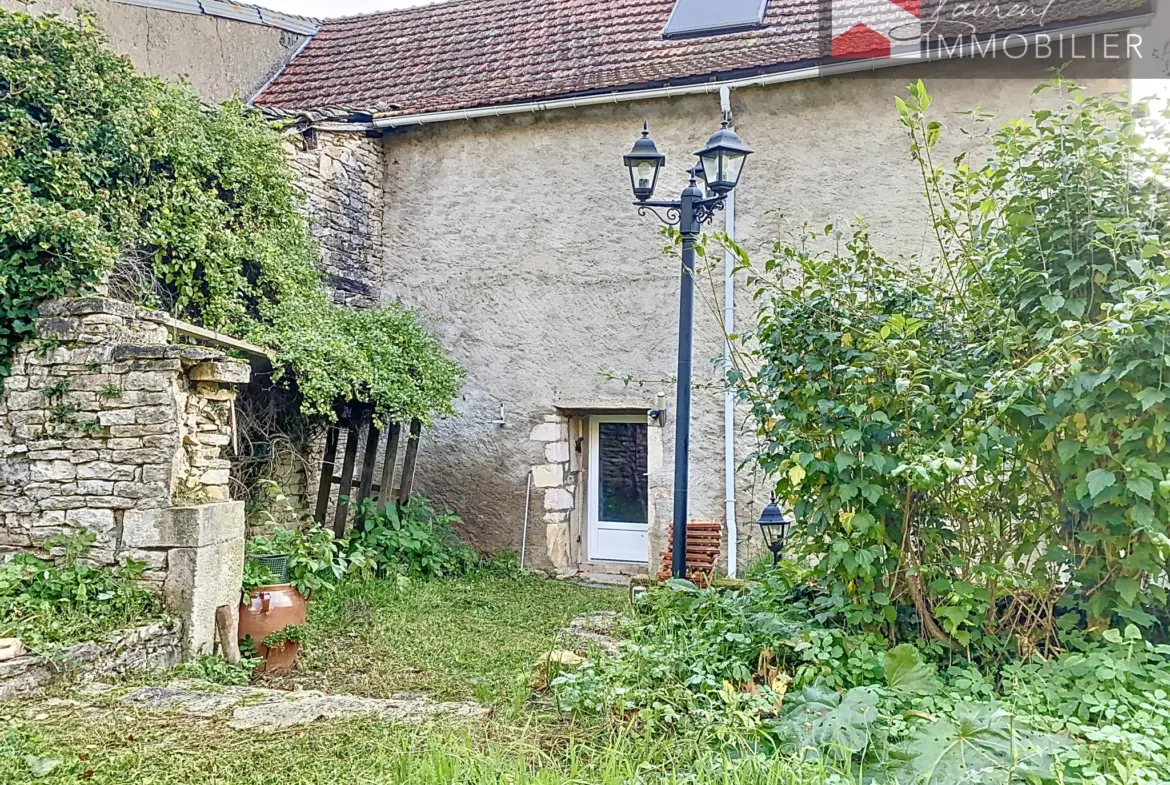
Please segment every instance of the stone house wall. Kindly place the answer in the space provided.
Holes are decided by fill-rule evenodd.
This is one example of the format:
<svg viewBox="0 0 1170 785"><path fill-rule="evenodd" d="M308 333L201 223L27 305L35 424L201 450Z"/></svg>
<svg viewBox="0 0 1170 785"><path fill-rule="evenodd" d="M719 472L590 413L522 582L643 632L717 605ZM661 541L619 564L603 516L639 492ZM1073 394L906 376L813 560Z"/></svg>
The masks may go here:
<svg viewBox="0 0 1170 785"><path fill-rule="evenodd" d="M719 96L714 94L435 124L398 130L385 137L386 181L382 296L417 309L468 376L455 404L459 414L424 436L416 488L464 515L473 544L489 550L520 549L529 471L542 483L530 507L527 554L531 564L571 571L584 561L587 440L573 423L595 414L656 410L659 390L666 393L667 427L653 429L651 449L662 451L648 469L651 503L650 558L656 562L671 522L679 276L678 256L664 253L658 221L635 210L622 160L645 120L667 161L658 196L673 199L681 190L690 156L720 124ZM920 177L892 103L910 81L923 77L936 101L931 111L947 125L939 161L978 146L978 138L957 132L968 121L953 112L979 107L1009 120L1052 98L1031 93L1049 75L1041 69L999 61L985 64L986 78L972 80L962 63L919 63L858 75L733 91L732 104L737 132L755 150L736 195L738 238L757 259L766 254L769 240L810 222L814 226L866 217L880 251L932 258L928 217ZM690 485L690 518L724 521L724 408L721 375L712 360L722 355L723 268L713 259L697 280ZM768 491L749 465L738 472L739 565L746 567L759 549L754 524ZM752 322L752 299L741 278L736 292L737 322L741 329ZM734 441L736 466L753 451L752 435L741 430ZM1097 90L1124 90L1122 81L1095 83ZM546 430L564 427L565 435L546 441ZM725 213L708 230L722 231Z"/></svg>
<svg viewBox="0 0 1170 785"><path fill-rule="evenodd" d="M298 184L306 194L312 232L320 246L322 266L336 302L357 307L367 307L378 302L385 273L383 266L384 162L382 144L359 133L325 133L310 129L301 134L289 135L286 147L291 153Z"/></svg>
<svg viewBox="0 0 1170 785"><path fill-rule="evenodd" d="M307 40L307 36L276 27L196 13L181 13L140 3L130 3L108 0L0 0L0 9L37 14L57 14L67 19L75 19L77 7L88 9L105 32L114 51L128 56L141 72L190 83L206 102L218 103L236 96L248 100L283 67Z"/></svg>

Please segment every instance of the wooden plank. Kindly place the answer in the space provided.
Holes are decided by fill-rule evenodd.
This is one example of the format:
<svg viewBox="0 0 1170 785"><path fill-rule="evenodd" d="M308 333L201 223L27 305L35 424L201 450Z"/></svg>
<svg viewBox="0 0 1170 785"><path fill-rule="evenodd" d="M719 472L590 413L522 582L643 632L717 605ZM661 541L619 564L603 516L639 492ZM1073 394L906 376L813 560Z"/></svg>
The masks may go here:
<svg viewBox="0 0 1170 785"><path fill-rule="evenodd" d="M418 419L413 419L410 425L409 437L405 455L398 502L402 504L408 504L413 485L417 454L422 425Z"/></svg>
<svg viewBox="0 0 1170 785"><path fill-rule="evenodd" d="M334 473L340 429L335 426L330 426L327 431L325 449L322 463L314 519L319 524L324 525L333 484L336 480Z"/></svg>
<svg viewBox="0 0 1170 785"><path fill-rule="evenodd" d="M396 462L401 433L401 423L390 423L387 429L387 444L385 452L385 458L379 486L377 509L379 513L384 513L393 493L393 477L396 466Z"/></svg>
<svg viewBox="0 0 1170 785"><path fill-rule="evenodd" d="M359 504L368 498L370 493L381 432L376 426L371 412L364 417L367 436L362 458L362 469L360 475L360 483L355 503Z"/></svg>
<svg viewBox="0 0 1170 785"><path fill-rule="evenodd" d="M344 536L348 512L348 504L342 500L342 496L348 497L352 491L352 484L358 446L360 439L360 421L349 420L347 433L346 446L340 483L341 483L340 494L337 502L333 528L335 536L339 538Z"/></svg>
<svg viewBox="0 0 1170 785"><path fill-rule="evenodd" d="M245 341L177 319L167 314L159 314L151 320L160 323L179 334L224 348L234 349L254 356L272 360L272 355L267 349Z"/></svg>

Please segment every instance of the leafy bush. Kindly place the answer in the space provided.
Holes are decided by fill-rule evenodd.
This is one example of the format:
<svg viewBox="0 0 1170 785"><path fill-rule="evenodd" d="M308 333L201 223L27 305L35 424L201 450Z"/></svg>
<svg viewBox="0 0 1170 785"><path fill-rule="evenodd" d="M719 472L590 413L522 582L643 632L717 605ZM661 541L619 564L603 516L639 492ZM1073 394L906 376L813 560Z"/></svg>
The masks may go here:
<svg viewBox="0 0 1170 785"><path fill-rule="evenodd" d="M983 164L960 157L948 168L933 162L943 127L928 117L930 99L920 82L898 108L923 175L938 245L937 265L885 258L861 227L846 233L832 226L775 242L770 258L754 267L742 249L735 249L754 289L760 313L730 376L752 411L761 446L756 458L799 521L795 539L851 622L911 639L923 628L932 639L997 661L1060 649L1062 636L1074 628L1104 630L1117 620L1152 627L1165 612L1170 506L1166 345L1170 335L1170 195L1163 182L1170 156L1144 141L1133 108L1115 99L1089 97L1058 78L1045 88L1067 91L1058 108L1039 110L990 134Z"/></svg>
<svg viewBox="0 0 1170 785"><path fill-rule="evenodd" d="M628 637L617 655L602 655L552 682L561 707L579 712L609 714L660 730L738 747L747 745L781 758L804 757L863 781L924 784L1045 782L1162 783L1170 776L1170 713L1161 706L1170 692L1170 647L1147 643L1134 625L1123 633L1110 630L1105 643L1088 643L1049 662L1014 662L985 675L970 661L951 661L941 673L913 644L889 648L860 629L827 617L825 626L811 610L820 597L790 574L743 590L698 589L680 580L652 589L625 627ZM837 644L811 652L804 644L830 629ZM835 673L833 684L820 676Z"/></svg>
<svg viewBox="0 0 1170 785"><path fill-rule="evenodd" d="M145 564L128 561L114 568L92 566L81 561L96 539L90 532L81 532L73 535L58 535L47 542L45 546L61 554L51 560L42 559L30 553L19 553L0 567L0 637L18 637L31 649L42 650L64 644L97 638L106 633L140 624L163 615L162 605L156 595L137 584L145 570Z"/></svg>
<svg viewBox="0 0 1170 785"><path fill-rule="evenodd" d="M464 574L476 566L479 560L475 552L457 539L452 527L462 522L459 516L450 511L436 513L428 499L415 494L406 505L389 504L381 513L371 501L363 502L355 512L356 527L351 537L351 545L363 548L372 553L379 572L399 572L414 576L448 576Z"/></svg>
<svg viewBox="0 0 1170 785"><path fill-rule="evenodd" d="M188 678L201 680L225 686L241 686L249 684L256 669L262 661L262 658L243 656L239 665L232 665L222 658L212 655L203 655L195 659L180 664L173 670L176 675Z"/></svg>
<svg viewBox="0 0 1170 785"><path fill-rule="evenodd" d="M135 74L129 60L111 53L101 32L83 17L79 27L54 17L0 12L0 220L0 380L8 373L11 354L19 342L31 336L38 303L93 282L112 269L114 290L140 302L273 349L279 374L291 370L306 413L330 418L335 400L365 399L376 406L379 414L425 421L449 413L461 374L410 312L393 305L357 312L331 304L317 262L318 251L310 236L279 131L236 99L209 110L190 87Z"/></svg>
<svg viewBox="0 0 1170 785"><path fill-rule="evenodd" d="M289 643L303 643L308 638L308 630L307 625L303 625L291 624L282 629L269 634L262 640L262 644L270 649L277 649L282 648Z"/></svg>
<svg viewBox="0 0 1170 785"><path fill-rule="evenodd" d="M314 524L302 529L277 528L272 534L255 537L246 543L248 555L284 555L288 557L289 582L307 597L332 588L347 577L368 578L393 574L409 576L440 577L464 574L481 564L478 554L457 539L452 529L461 519L450 511L436 513L428 499L415 494L407 505L390 504L384 512L378 514L374 502L365 502L355 509L355 527L347 538L337 539L331 530ZM274 576L267 570L251 562L245 567L244 598L257 586L273 582ZM507 559L484 562L494 572L507 573L513 570Z"/></svg>

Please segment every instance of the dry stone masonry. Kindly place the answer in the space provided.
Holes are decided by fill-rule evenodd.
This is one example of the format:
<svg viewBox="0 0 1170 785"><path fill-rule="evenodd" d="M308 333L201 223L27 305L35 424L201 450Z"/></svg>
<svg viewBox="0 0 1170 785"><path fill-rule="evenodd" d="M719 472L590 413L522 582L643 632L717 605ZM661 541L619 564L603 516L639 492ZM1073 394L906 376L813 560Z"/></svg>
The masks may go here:
<svg viewBox="0 0 1170 785"><path fill-rule="evenodd" d="M546 415L543 422L533 428L530 435L531 440L542 443L546 462L532 467L533 485L538 497L543 499L543 520L545 524L547 558L556 570L563 572L569 571L571 554L570 519L575 504L576 476L570 469L571 451L569 437L569 420L561 415Z"/></svg>
<svg viewBox="0 0 1170 785"><path fill-rule="evenodd" d="M356 133L321 133L309 128L300 136L290 136L288 144L297 178L297 184L306 194L313 235L320 245L322 265L328 285L339 303L359 307L367 307L377 303L383 277L383 184L384 166L381 142Z"/></svg>
<svg viewBox="0 0 1170 785"><path fill-rule="evenodd" d="M165 554L127 549L120 530L126 510L166 509L178 502L195 503L228 499L234 385L247 380L251 369L206 348L168 344L168 332L159 315L113 299L92 298L51 303L41 308L37 339L26 343L16 354L0 403L0 550L26 549L39 546L50 537L69 529L87 529L98 538L91 556L102 563L117 563L127 556L149 563L149 578L161 584L165 576Z"/></svg>
<svg viewBox="0 0 1170 785"><path fill-rule="evenodd" d="M66 531L87 530L97 538L89 559L112 565L128 558L147 564L145 577L182 621L182 643L185 654L210 653L214 638L214 611L218 605L236 606L243 567L244 503L231 501L231 466L235 437L234 404L237 386L250 380L250 366L207 348L169 343L168 317L117 300L97 297L49 302L41 307L36 339L21 345L0 397L0 553L43 548L47 539Z"/></svg>

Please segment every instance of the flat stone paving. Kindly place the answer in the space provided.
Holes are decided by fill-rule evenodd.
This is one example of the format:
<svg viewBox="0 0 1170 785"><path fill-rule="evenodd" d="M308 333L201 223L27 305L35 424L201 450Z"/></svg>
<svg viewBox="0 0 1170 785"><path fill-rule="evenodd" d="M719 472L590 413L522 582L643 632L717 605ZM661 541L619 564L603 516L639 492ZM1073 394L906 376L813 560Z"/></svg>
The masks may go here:
<svg viewBox="0 0 1170 785"><path fill-rule="evenodd" d="M388 699L380 699L328 694L317 691L284 691L254 687L218 687L185 680L172 682L165 687L149 686L135 689L119 699L124 704L141 708L176 712L195 717L214 717L231 712L229 726L235 729L270 732L320 721L362 715L373 715L389 723L414 724L437 718L485 719L492 710L473 702L438 702L422 697L405 695Z"/></svg>

